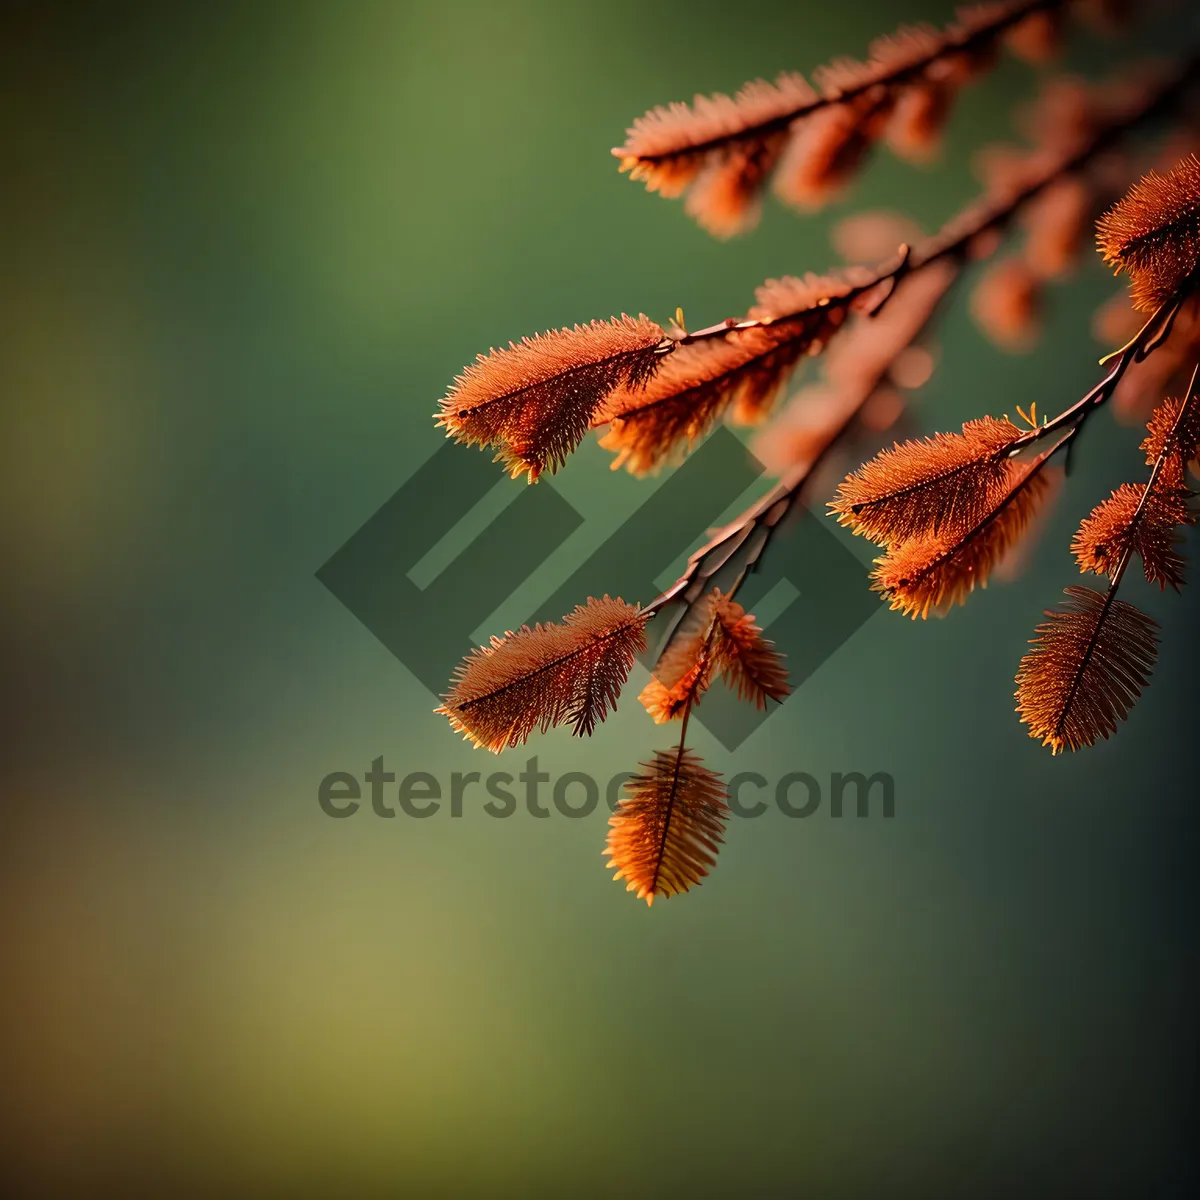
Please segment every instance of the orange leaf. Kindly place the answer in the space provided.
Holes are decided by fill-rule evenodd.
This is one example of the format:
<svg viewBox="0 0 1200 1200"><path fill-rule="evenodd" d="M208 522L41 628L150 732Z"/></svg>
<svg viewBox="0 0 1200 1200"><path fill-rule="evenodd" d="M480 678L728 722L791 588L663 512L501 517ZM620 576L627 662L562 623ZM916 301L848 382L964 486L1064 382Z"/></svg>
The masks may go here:
<svg viewBox="0 0 1200 1200"><path fill-rule="evenodd" d="M1146 461L1152 466L1158 458L1169 451L1179 456L1181 464L1195 460L1200 449L1200 405L1193 396L1186 412L1180 422L1181 409L1189 398L1183 395L1179 399L1167 398L1154 411L1147 425L1148 435L1141 445L1147 456Z"/></svg>
<svg viewBox="0 0 1200 1200"><path fill-rule="evenodd" d="M1152 170L1097 223L1098 239L1105 262L1130 276L1135 307L1146 312L1153 311L1184 287L1195 287L1200 258L1200 159L1190 153L1163 177Z"/></svg>
<svg viewBox="0 0 1200 1200"><path fill-rule="evenodd" d="M1005 463L1009 485L994 506L973 528L957 535L928 535L898 544L876 562L871 585L890 601L890 607L914 618L926 618L930 611L944 611L954 605L962 605L975 587L985 587L992 572L1002 563L1031 524L1050 489L1049 482L1040 465Z"/></svg>
<svg viewBox="0 0 1200 1200"><path fill-rule="evenodd" d="M1165 486L1161 476L1146 502L1142 504L1147 484L1123 484L1085 518L1077 532L1071 548L1082 571L1090 571L1110 577L1129 549L1140 556L1147 580L1164 588L1169 585L1177 590L1182 586L1184 559L1174 550L1179 539L1176 527L1195 521L1185 504L1186 491Z"/></svg>
<svg viewBox="0 0 1200 1200"><path fill-rule="evenodd" d="M770 640L764 638L753 616L745 613L741 605L729 598L721 598L716 604L716 618L721 632L716 650L722 676L727 684L741 699L751 701L760 709L766 709L768 700L781 702L791 693L781 656Z"/></svg>
<svg viewBox="0 0 1200 1200"><path fill-rule="evenodd" d="M923 151L942 123L956 90L992 63L1001 36L1041 3L1036 0L1012 0L964 9L957 21L940 31L927 26L905 27L870 44L866 62L842 58L813 72L815 87L798 74L783 74L773 83L755 79L734 95L697 96L692 104L676 103L652 109L633 123L622 146L612 150L632 179L644 181L648 189L674 198L688 191L687 212L711 232L724 238L752 227L758 216L758 195L776 167L775 188L786 201L808 206L822 203L854 172L868 149L889 127L889 116L898 104L904 109L896 140L901 149Z"/></svg>
<svg viewBox="0 0 1200 1200"><path fill-rule="evenodd" d="M653 762L641 764L647 771L624 784L627 794L610 820L606 852L609 868L616 868L615 879L627 879L627 889L651 905L656 896L672 896L699 884L715 864L729 810L720 776L706 768L696 755L680 746L670 751L656 751Z"/></svg>
<svg viewBox="0 0 1200 1200"><path fill-rule="evenodd" d="M1018 710L1032 737L1039 738L1055 752L1092 745L1098 738L1111 736L1137 700L1150 675L1157 657L1157 626L1152 618L1110 593L1103 595L1083 586L1066 588L1067 602L1063 609L1048 611L1030 651L1023 658L1016 678Z"/></svg>
<svg viewBox="0 0 1200 1200"><path fill-rule="evenodd" d="M577 736L588 736L614 705L638 654L644 651L646 615L634 606L606 596L577 607L561 624L550 623L522 628L473 651L459 665L443 705L435 711L449 717L452 727L474 744L496 752L523 743L537 727L543 732L568 722Z"/></svg>
<svg viewBox="0 0 1200 1200"><path fill-rule="evenodd" d="M843 481L830 507L838 516L839 522L874 541L888 546L919 537L953 537L976 526L1007 494L1012 480L1006 453L1022 432L1010 422L987 417L964 424L960 435L940 433L929 439L906 442L884 451Z"/></svg>
<svg viewBox="0 0 1200 1200"><path fill-rule="evenodd" d="M652 677L638 697L655 723L662 724L681 716L709 688L720 662L713 642L718 629L716 614L721 599L719 591L714 590L700 599L687 614L684 625L674 633L666 649L656 662Z"/></svg>
<svg viewBox="0 0 1200 1200"><path fill-rule="evenodd" d="M800 357L819 352L843 323L854 300L840 301L871 275L860 268L848 270L840 276L787 277L763 283L747 319L769 322L716 338L680 346L645 387L616 389L598 410L592 424L612 426L599 443L617 454L613 468L624 466L637 475L652 471L686 453L733 406L737 420L752 424L766 415Z"/></svg>
<svg viewBox="0 0 1200 1200"><path fill-rule="evenodd" d="M653 377L670 347L661 328L645 316L618 319L549 332L483 355L463 372L441 404L438 423L460 442L493 447L513 477L525 473L533 483L543 470L555 471L582 440L601 401L620 385L636 393Z"/></svg>

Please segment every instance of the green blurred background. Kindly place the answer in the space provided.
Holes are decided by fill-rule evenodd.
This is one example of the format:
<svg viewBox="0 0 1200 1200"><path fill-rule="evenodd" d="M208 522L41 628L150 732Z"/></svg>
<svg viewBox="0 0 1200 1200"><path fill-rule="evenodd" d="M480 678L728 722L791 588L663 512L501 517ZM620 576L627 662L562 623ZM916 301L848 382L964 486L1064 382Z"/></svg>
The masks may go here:
<svg viewBox="0 0 1200 1200"><path fill-rule="evenodd" d="M974 193L970 148L1010 133L1011 105L1034 86L1031 70L1011 62L961 100L939 168L924 173L880 154L844 204L806 220L770 204L755 236L723 245L619 175L607 151L648 105L856 52L902 19L945 19L946 3L766 4L349 3L221 6L7 4L0 33L0 205L7 725L3 831L3 1171L8 1195L178 1194L1116 1196L1187 1194L1193 1173L1196 1025L1194 749L1195 598L1132 593L1163 622L1165 651L1153 686L1115 743L1056 760L1027 738L1012 713L1012 672L1039 614L1075 576L1065 545L1081 514L1141 464L1131 433L1100 416L1030 572L938 622L877 614L734 756L698 730L695 745L719 771L890 771L896 782L896 818L735 821L715 874L693 894L646 910L603 870L604 813L580 821L451 817L329 820L315 800L328 771L486 769L621 772L665 741L630 700L590 743L557 732L486 764L430 712L434 700L313 577L318 568L441 443L429 416L454 373L478 351L521 334L626 310L665 319L682 303L694 325L738 311L764 276L829 266L829 225L856 207L901 209L931 228ZM1097 377L1089 314L1116 286L1095 263L1052 296L1039 351L1005 358L977 333L960 302L944 321L942 359L915 416L922 431L1030 401L1053 412ZM544 598L656 485L613 474L591 441L553 484L587 520L520 601ZM1077 60L1092 69L1116 51L1083 37ZM523 615L519 603L476 632L480 637Z"/></svg>

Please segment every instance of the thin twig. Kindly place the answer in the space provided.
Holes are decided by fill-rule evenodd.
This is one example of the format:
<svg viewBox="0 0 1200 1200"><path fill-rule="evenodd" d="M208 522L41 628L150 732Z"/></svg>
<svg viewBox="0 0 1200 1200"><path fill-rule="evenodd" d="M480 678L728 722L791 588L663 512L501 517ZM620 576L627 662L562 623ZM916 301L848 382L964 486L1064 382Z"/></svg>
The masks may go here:
<svg viewBox="0 0 1200 1200"><path fill-rule="evenodd" d="M715 532L707 543L690 556L684 572L674 584L644 607L643 613L656 614L673 601L681 597L690 604L697 598L684 595L697 582L706 580L729 561L759 526L768 531L762 542L748 558L730 595L752 570L764 551L771 536L792 510L802 494L804 486L852 427L874 388L870 388L866 396L857 403L821 448L810 460L783 476L779 483L734 521ZM705 562L719 551L725 551L718 562Z"/></svg>
<svg viewBox="0 0 1200 1200"><path fill-rule="evenodd" d="M786 314L756 318L733 318L672 338L679 347L746 330L799 321L826 307L846 307L885 282L897 283L905 274L916 272L943 258L965 258L973 241L984 233L1004 228L1023 207L1061 177L1081 169L1129 131L1169 107L1200 71L1200 54L1191 55L1176 74L1130 111L1115 115L1109 123L1068 153L1063 154L1023 187L990 203L986 196L965 208L934 234L911 248L903 244L896 256L865 281L836 296L822 298L814 305Z"/></svg>
<svg viewBox="0 0 1200 1200"><path fill-rule="evenodd" d="M1192 405L1198 397L1196 389L1197 379L1200 374L1200 362L1194 369L1180 411L1164 444L1155 462L1148 482L1131 519L1128 528L1131 533L1143 518L1155 485L1177 440L1178 434ZM1134 552L1134 538L1130 537L1119 561L1110 578L1107 601L1116 591Z"/></svg>
<svg viewBox="0 0 1200 1200"><path fill-rule="evenodd" d="M888 89L920 76L929 66L948 55L967 51L996 37L1005 30L1038 11L1053 11L1064 7L1069 0L1027 0L967 34L943 33L937 46L918 59L905 63L889 73L843 89L828 89L814 100L806 102L785 113L731 133L717 135L703 141L653 153L629 154L622 146L613 150L614 156L640 163L653 163L682 156L700 154L741 141L758 140L786 129L795 121L828 107L849 102L877 88Z"/></svg>
<svg viewBox="0 0 1200 1200"><path fill-rule="evenodd" d="M736 520L716 531L689 559L684 572L675 583L641 610L653 616L675 600L682 600L686 607L675 624L682 620L703 584L741 549L760 527L765 530L760 542L749 555L728 593L731 597L757 565L773 535L804 494L805 486L819 467L848 434L875 386L864 387L863 396L812 459L794 469ZM1131 341L1117 352L1118 356L1106 377L1077 402L1041 426L1020 437L1002 452L1008 457L1066 427L1067 431L1050 450L1041 454L1022 486L1039 473L1049 461L1077 438L1089 416L1111 397L1128 368L1161 346L1187 296L1181 292L1163 303ZM675 633L671 630L666 645Z"/></svg>
<svg viewBox="0 0 1200 1200"><path fill-rule="evenodd" d="M866 315L874 315L890 299L902 277L944 258L962 258L978 235L1004 226L1022 207L1062 175L1078 170L1129 130L1169 106L1200 70L1200 55L1192 55L1177 73L1134 111L1114 121L1013 194L995 203L976 202L915 248L901 245L896 261L841 296L822 300L816 306L780 317L725 322L675 338L678 345L688 344L740 330L801 319L816 309L833 304L847 304L889 280L889 293ZM870 387L812 459L796 468L736 520L718 531L691 556L680 579L644 607L642 612L653 616L678 599L685 603L675 627L698 597L697 589L729 562L760 528L764 531L759 544L750 551L728 594L732 596L758 564L774 533L800 499L815 471L844 440L873 391ZM1072 406L1004 450L1011 455L1063 428L1069 429L1049 453L1043 455L1029 476L1039 473L1052 456L1074 443L1089 415L1111 398L1128 368L1143 359L1166 340L1187 297L1181 292L1162 304L1128 344L1116 352L1115 363L1103 380ZM664 644L668 646L675 633L672 628Z"/></svg>
<svg viewBox="0 0 1200 1200"><path fill-rule="evenodd" d="M1085 649L1054 731L1054 736L1060 737L1070 710L1099 640L1099 631L1110 611L1123 577L1134 553L1134 538L1130 536L1116 567L1109 578L1109 584L1095 627L1096 632ZM1167 459L1191 404L1197 398L1196 387L1200 364L1197 364L1175 422L1154 465L1149 479L1128 526L1130 533L1143 516L1158 477ZM1079 430L1077 425L1069 437Z"/></svg>
<svg viewBox="0 0 1200 1200"><path fill-rule="evenodd" d="M1090 414L1110 399L1129 367L1142 361L1165 341L1173 328L1176 317L1189 296L1181 290L1165 301L1126 345L1103 359L1101 363L1114 362L1108 374L1082 398L1047 422L1023 435L1005 450L1004 454L1011 457L1025 448L1064 427L1072 426L1072 436Z"/></svg>

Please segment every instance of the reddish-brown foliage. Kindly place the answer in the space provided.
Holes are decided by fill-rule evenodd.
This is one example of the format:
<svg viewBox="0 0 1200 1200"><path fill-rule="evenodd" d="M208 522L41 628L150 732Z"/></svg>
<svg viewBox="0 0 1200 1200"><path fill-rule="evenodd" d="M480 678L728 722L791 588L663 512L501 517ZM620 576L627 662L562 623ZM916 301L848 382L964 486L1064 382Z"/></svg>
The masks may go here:
<svg viewBox="0 0 1200 1200"><path fill-rule="evenodd" d="M656 896L670 897L699 884L716 860L729 812L720 776L705 767L692 752L680 746L670 751L656 751L652 762L642 764L646 771L625 783L627 794L610 820L606 853L609 868L616 868L614 879L626 879L627 889L651 905Z"/></svg>
<svg viewBox="0 0 1200 1200"><path fill-rule="evenodd" d="M1147 484L1122 484L1083 521L1071 547L1082 570L1117 578L1129 553L1141 557L1146 578L1164 588L1169 585L1178 590L1183 581L1183 559L1176 551L1181 526L1195 524L1196 517L1187 504L1192 494L1185 486L1185 467L1200 445L1200 397L1193 392L1177 400L1167 398L1155 411L1148 424L1148 434L1141 445L1154 469Z"/></svg>
<svg viewBox="0 0 1200 1200"><path fill-rule="evenodd" d="M474 744L496 752L523 743L533 731L569 723L577 736L588 736L614 705L638 653L644 652L646 614L622 600L605 597L577 607L561 624L550 623L522 628L473 651L460 664L442 706L435 710L449 718L452 726Z"/></svg>
<svg viewBox="0 0 1200 1200"><path fill-rule="evenodd" d="M1182 586L1184 561L1175 548L1179 542L1178 526L1193 523L1185 502L1186 494L1181 488L1168 486L1160 478L1146 498L1147 484L1123 484L1085 518L1075 536L1071 548L1082 571L1091 571L1104 576L1112 575L1130 551L1141 558L1146 579L1165 589L1169 585L1177 590Z"/></svg>
<svg viewBox="0 0 1200 1200"><path fill-rule="evenodd" d="M1163 177L1152 171L1098 222L1098 239L1105 262L1130 276L1134 303L1140 311L1151 312L1182 288L1197 286L1196 272L1200 262L1200 159L1190 154Z"/></svg>
<svg viewBox="0 0 1200 1200"><path fill-rule="evenodd" d="M899 212L877 209L854 213L839 219L830 232L831 245L846 263L863 265L879 263L895 253L896 248L902 244L914 245L922 238L922 230L911 218Z"/></svg>
<svg viewBox="0 0 1200 1200"><path fill-rule="evenodd" d="M1061 49L1064 13L1061 8L1043 10L1032 13L1010 29L1004 36L1004 42L1007 48L1024 60L1036 64L1044 64L1055 58Z"/></svg>
<svg viewBox="0 0 1200 1200"><path fill-rule="evenodd" d="M513 477L526 473L532 483L544 469L553 472L582 440L601 401L619 385L636 393L652 379L671 344L660 327L647 317L625 317L546 333L479 356L476 363L466 368L442 403L438 423L459 441L493 447Z"/></svg>
<svg viewBox="0 0 1200 1200"><path fill-rule="evenodd" d="M721 601L720 592L713 590L687 612L682 625L677 629L655 665L652 677L638 698L655 722L661 724L685 715L708 688L720 667L720 660L716 650L716 639L719 632L718 611Z"/></svg>
<svg viewBox="0 0 1200 1200"><path fill-rule="evenodd" d="M896 99L884 136L889 147L899 156L915 163L925 164L936 156L939 146L939 140L954 100L955 88L949 81L925 79L910 85L902 90Z"/></svg>
<svg viewBox="0 0 1200 1200"><path fill-rule="evenodd" d="M992 572L1005 560L1039 511L1050 488L1040 462L1019 464L1008 460L1004 465L1009 484L994 508L967 531L952 535L924 536L900 543L879 559L872 575L873 585L890 603L890 607L914 618L926 618L931 611L943 612L955 605L962 605L975 587L985 587Z"/></svg>
<svg viewBox="0 0 1200 1200"><path fill-rule="evenodd" d="M1065 275L1077 261L1087 239L1092 208L1092 190L1078 176L1068 176L1047 188L1044 192L1029 203L1022 215L1022 223L1028 231L1023 256L1030 270L1041 279L1052 279Z"/></svg>
<svg viewBox="0 0 1200 1200"><path fill-rule="evenodd" d="M1161 456L1176 456L1181 464L1194 461L1200 451L1200 397L1193 393L1177 398L1167 398L1156 408L1147 425L1148 433L1140 448L1145 452L1147 464L1153 466Z"/></svg>
<svg viewBox="0 0 1200 1200"><path fill-rule="evenodd" d="M534 478L560 465L590 427L609 426L601 442L634 472L650 471L677 457L727 415L745 424L763 421L800 359L825 353L819 381L803 389L755 449L783 475L778 484L691 555L680 579L642 609L606 597L576 610L563 624L524 628L473 652L461 665L441 711L473 743L498 751L559 723L588 735L614 705L655 613L680 614L640 700L658 723L681 718L680 745L657 753L610 822L608 864L646 901L696 885L714 864L728 811L720 781L685 746L688 717L717 677L760 708L789 694L781 656L733 597L791 511L852 448L859 456L908 410L907 392L927 382L937 357L927 329L965 265L996 253L1013 223L1024 227L1024 244L985 276L974 297L975 314L997 341L1015 348L1029 344L1045 282L1069 271L1079 253L1090 216L1122 190L1131 160L1117 144L1135 125L1180 111L1200 69L1197 55L1169 76L1160 69L1093 87L1062 77L1051 80L1023 119L1027 148L992 147L980 158L986 191L929 238L891 217L868 216L842 226L837 240L847 258L873 258L879 266L767 281L747 315L689 332L679 313L669 333L643 316L554 332L482 357L457 380L438 419L452 437L494 447L512 474ZM1056 465L1092 413L1127 391L1152 392L1200 348L1200 160L1191 154L1162 177L1152 174L1104 218L1100 240L1110 262L1131 274L1134 301L1154 315L1124 330L1104 376L1085 396L1047 420L1016 410L1028 427L988 417L964 423L961 432L894 444L844 479L831 506L841 522L885 547L871 578L893 607L915 617L949 609L1021 557L1065 467ZM974 7L944 32L920 26L874 44L866 64L844 59L814 73L812 85L797 75L646 114L619 152L623 167L653 190L687 197L687 211L722 237L752 224L767 179L792 204L814 208L845 183L880 138L914 158L928 155L960 86L990 66L1002 44L1037 62L1056 52L1068 0L1011 0ZM1016 678L1021 719L1056 752L1109 736L1140 694L1156 657L1155 623L1114 594L1135 553L1152 581L1178 586L1182 578L1174 531L1192 520L1184 469L1200 448L1196 371L1185 402L1166 401L1151 420L1144 448L1153 467L1148 483L1121 487L1081 525L1074 547L1080 566L1110 576L1108 594L1072 587L1065 608L1050 613ZM1116 17L1123 0L1072 0L1071 8Z"/></svg>
<svg viewBox="0 0 1200 1200"><path fill-rule="evenodd" d="M831 506L840 523L878 543L891 546L913 539L931 536L953 538L979 525L1007 494L1012 482L1007 454L1022 433L1012 422L987 417L965 423L960 434L936 434L932 438L906 442L884 451L842 482Z"/></svg>
<svg viewBox="0 0 1200 1200"><path fill-rule="evenodd" d="M774 422L753 441L754 452L767 468L782 474L796 470L822 456L831 442L845 442L865 453L879 446L878 433L891 427L904 412L905 400L897 390L925 382L934 365L932 355L924 346L914 345L957 276L958 268L952 260L938 260L901 279L883 310L873 316L859 315L835 338L823 360L823 379L801 388ZM813 490L828 490L823 479Z"/></svg>
<svg viewBox="0 0 1200 1200"><path fill-rule="evenodd" d="M1023 258L1010 257L991 266L973 292L971 299L972 312L979 325L998 346L1011 352L1029 351L1034 345L1039 313L1039 294L1037 278Z"/></svg>
<svg viewBox="0 0 1200 1200"><path fill-rule="evenodd" d="M782 657L771 641L765 638L753 615L745 613L743 607L730 598L723 597L717 607L717 618L720 628L718 651L722 678L740 699L754 703L759 709L765 709L769 701L782 702L790 692Z"/></svg>
<svg viewBox="0 0 1200 1200"><path fill-rule="evenodd" d="M819 352L842 325L852 307L865 301L858 288L873 276L866 272L850 270L840 277L810 275L803 279L789 277L765 282L756 292L757 302L746 319L760 324L733 330L721 338L680 345L645 388L618 388L598 410L593 424L610 426L600 445L615 452L614 468L624 466L637 475L655 470L685 452L732 407L738 420L751 424L766 415L799 358Z"/></svg>
<svg viewBox="0 0 1200 1200"><path fill-rule="evenodd" d="M775 194L785 202L803 210L813 211L820 208L841 193L859 169L872 145L882 135L888 124L890 98L886 90L871 90L852 100L826 108L806 119L792 136L781 158L774 183Z"/></svg>
<svg viewBox="0 0 1200 1200"><path fill-rule="evenodd" d="M1037 628L1038 637L1023 659L1017 677L1018 712L1032 735L1057 754L1064 749L1074 750L1111 735L1135 703L1148 680L1157 656L1157 624L1135 606L1083 586L1066 588L1067 601L1061 609L1046 611L1047 621Z"/></svg>
<svg viewBox="0 0 1200 1200"><path fill-rule="evenodd" d="M692 105L678 103L653 109L635 121L624 145L612 151L632 178L667 196L688 194L687 211L711 232L725 237L754 225L758 211L757 198L767 177L775 170L775 189L786 201L810 208L824 202L851 176L872 144L885 136L896 151L919 159L927 157L959 88L990 66L1002 37L1027 56L1041 56L1048 50L1055 22L1046 17L1065 7L1065 0L1013 0L965 9L957 21L940 31L928 26L907 27L872 43L866 62L843 58L813 72L813 85L796 73L782 74L774 84L757 79L735 95L697 96Z"/></svg>
<svg viewBox="0 0 1200 1200"><path fill-rule="evenodd" d="M714 589L689 611L685 627L676 632L654 669L653 676L638 698L657 724L685 715L692 704L697 703L718 674L739 697L765 709L768 700L782 701L789 693L786 670L779 654L749 614L733 600Z"/></svg>

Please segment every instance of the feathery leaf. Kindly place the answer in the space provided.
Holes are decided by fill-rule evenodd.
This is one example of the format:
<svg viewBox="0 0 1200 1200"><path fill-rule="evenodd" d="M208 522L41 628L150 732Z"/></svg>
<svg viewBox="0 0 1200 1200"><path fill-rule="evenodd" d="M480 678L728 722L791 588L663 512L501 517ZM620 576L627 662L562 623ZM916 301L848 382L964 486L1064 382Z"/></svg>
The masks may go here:
<svg viewBox="0 0 1200 1200"><path fill-rule="evenodd" d="M915 618L926 618L931 610L940 612L964 603L975 587L985 587L993 570L1003 561L1029 527L1050 490L1040 462L1018 464L1009 460L1004 464L1008 485L993 509L969 530L953 535L927 535L897 544L878 560L872 575L872 587L890 601L890 608Z"/></svg>
<svg viewBox="0 0 1200 1200"><path fill-rule="evenodd" d="M1013 481L1005 455L1022 432L1010 422L987 417L965 423L960 434L939 433L928 439L905 442L882 452L844 480L830 506L840 523L876 542L890 546L916 538L933 537L951 538L978 525L1006 495Z"/></svg>
<svg viewBox="0 0 1200 1200"><path fill-rule="evenodd" d="M1084 519L1071 546L1081 570L1117 577L1129 552L1140 556L1146 578L1164 588L1169 585L1177 590L1182 586L1184 561L1175 549L1179 527L1195 523L1196 517L1187 504L1193 493L1185 486L1186 462L1196 454L1200 433L1200 396L1193 392L1177 400L1168 398L1152 413L1142 447L1153 470L1147 484L1123 484Z"/></svg>
<svg viewBox="0 0 1200 1200"><path fill-rule="evenodd" d="M670 897L699 884L715 864L729 811L721 777L704 766L696 755L680 746L668 751L656 751L652 763L642 763L647 773L635 776L624 785L628 794L610 819L606 852L609 868L616 868L614 878L627 880L627 889L651 905L656 896Z"/></svg>
<svg viewBox="0 0 1200 1200"><path fill-rule="evenodd" d="M862 269L849 269L839 277L809 275L768 281L759 288L747 319L765 323L744 329L733 329L721 338L681 345L646 386L640 389L618 388L599 409L592 423L611 426L599 443L616 454L614 469L624 466L636 475L651 472L687 452L732 407L735 418L746 424L761 420L769 411L797 361L804 356L819 353L844 322L852 307L864 304L874 290L864 293L857 290L873 277Z"/></svg>
<svg viewBox="0 0 1200 1200"><path fill-rule="evenodd" d="M793 134L782 157L774 181L774 193L786 203L805 211L815 211L836 197L848 184L864 162L869 151L888 126L893 96L881 87L867 92L853 100L826 108L806 119Z"/></svg>
<svg viewBox="0 0 1200 1200"><path fill-rule="evenodd" d="M691 105L675 103L650 110L629 128L625 144L612 151L631 178L670 198L688 192L687 212L711 232L724 238L752 227L758 216L758 194L777 165L775 187L784 200L810 207L824 202L855 170L870 146L895 125L901 132L891 141L899 149L925 153L944 120L955 91L989 65L1005 32L1025 30L1024 44L1031 44L1029 16L1064 8L1066 0L1012 0L973 7L942 31L926 26L906 27L871 44L865 63L845 57L813 72L814 86L797 73L784 73L773 84L760 79L745 85L736 95L697 96Z"/></svg>
<svg viewBox="0 0 1200 1200"><path fill-rule="evenodd" d="M644 316L622 318L548 332L478 357L477 362L467 367L442 402L438 423L460 442L493 447L513 478L525 473L533 483L544 470L555 471L582 440L600 403L620 384L635 394L651 380L671 346L660 326Z"/></svg>
<svg viewBox="0 0 1200 1200"><path fill-rule="evenodd" d="M716 606L716 618L720 629L716 651L722 678L740 699L753 702L757 708L766 709L768 700L782 702L790 693L787 673L780 654L769 639L765 639L753 615L745 613L744 608L729 597L721 597Z"/></svg>
<svg viewBox="0 0 1200 1200"><path fill-rule="evenodd" d="M680 627L675 631L666 648L655 664L652 677L639 695L639 700L657 725L665 723L683 715L707 690L720 666L720 659L716 647L716 638L719 632L718 611L723 597L715 588L702 597L688 610Z"/></svg>
<svg viewBox="0 0 1200 1200"><path fill-rule="evenodd" d="M656 723L663 723L684 715L691 705L698 702L718 674L739 697L765 709L770 698L781 703L790 692L782 657L741 605L715 588L693 604L654 669L653 676L638 698Z"/></svg>
<svg viewBox="0 0 1200 1200"><path fill-rule="evenodd" d="M1163 177L1152 170L1097 223L1098 239L1105 263L1129 274L1135 308L1150 313L1185 286L1195 287L1200 258L1200 159L1190 153Z"/></svg>
<svg viewBox="0 0 1200 1200"><path fill-rule="evenodd" d="M523 743L537 727L543 732L568 722L577 736L588 736L614 705L638 654L645 650L645 626L648 616L632 605L606 596L577 607L561 624L549 623L523 627L472 651L459 666L443 705L434 711L447 716L453 728L474 744L496 752Z"/></svg>
<svg viewBox="0 0 1200 1200"><path fill-rule="evenodd" d="M1047 621L1037 627L1038 637L1022 660L1017 676L1017 710L1032 735L1055 752L1092 745L1099 737L1108 738L1127 715L1147 683L1157 657L1157 623L1133 605L1085 587L1075 586L1066 589L1067 603L1060 609L1046 611Z"/></svg>
<svg viewBox="0 0 1200 1200"><path fill-rule="evenodd" d="M1146 453L1147 464L1153 466L1160 456L1169 453L1177 455L1181 465L1195 460L1200 452L1200 403L1196 403L1200 397L1181 396L1177 399L1169 397L1156 407L1147 425L1148 435L1141 445L1141 449ZM1181 408L1188 403L1188 410L1180 420Z"/></svg>
<svg viewBox="0 0 1200 1200"><path fill-rule="evenodd" d="M1129 550L1140 556L1147 580L1165 589L1168 585L1177 590L1182 586L1184 561L1175 549L1179 539L1178 526L1195 522L1186 505L1187 491L1166 485L1161 474L1143 505L1147 484L1123 484L1085 518L1075 536L1071 548L1082 571L1092 571L1100 575L1111 576Z"/></svg>
<svg viewBox="0 0 1200 1200"><path fill-rule="evenodd" d="M1024 258L1010 257L992 264L983 275L971 294L971 311L976 321L988 337L1001 348L1012 353L1028 352L1035 344L1041 305L1040 281Z"/></svg>

